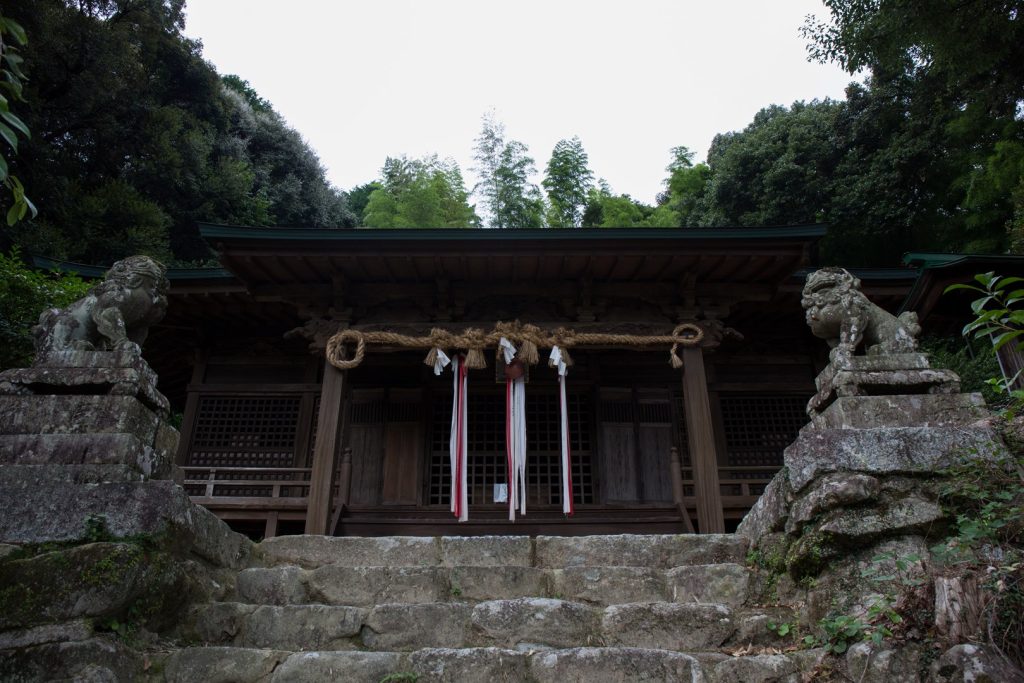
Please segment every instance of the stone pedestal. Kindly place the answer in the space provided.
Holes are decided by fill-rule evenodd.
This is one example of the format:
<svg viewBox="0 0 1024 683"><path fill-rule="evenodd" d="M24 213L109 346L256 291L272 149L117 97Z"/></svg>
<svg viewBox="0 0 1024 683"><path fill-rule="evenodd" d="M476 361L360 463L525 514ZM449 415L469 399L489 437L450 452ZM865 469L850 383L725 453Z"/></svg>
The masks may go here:
<svg viewBox="0 0 1024 683"><path fill-rule="evenodd" d="M67 350L49 352L39 356L32 368L11 369L0 373L0 395L57 395L80 394L136 397L162 418L169 414L169 402L157 389L157 376L137 351L95 351Z"/></svg>
<svg viewBox="0 0 1024 683"><path fill-rule="evenodd" d="M835 358L816 378L817 393L809 402L807 412L812 419L816 418L838 398L885 395L956 394L960 392L960 378L950 370L931 368L926 353L905 353L889 355L846 356Z"/></svg>

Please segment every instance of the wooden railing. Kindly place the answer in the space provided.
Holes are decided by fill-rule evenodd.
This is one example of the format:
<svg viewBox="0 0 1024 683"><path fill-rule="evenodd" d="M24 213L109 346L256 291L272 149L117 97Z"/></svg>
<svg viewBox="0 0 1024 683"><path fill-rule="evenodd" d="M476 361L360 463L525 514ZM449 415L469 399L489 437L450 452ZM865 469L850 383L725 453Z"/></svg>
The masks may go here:
<svg viewBox="0 0 1024 683"><path fill-rule="evenodd" d="M305 507L310 484L311 468L225 467L210 467L184 466L185 475L184 487L195 502L208 505L233 503L245 507L260 508L284 506L289 507Z"/></svg>
<svg viewBox="0 0 1024 683"><path fill-rule="evenodd" d="M751 507L758 499L779 468L759 466L728 466L718 468L721 495L724 507ZM692 468L682 468L684 499L688 501L694 498L694 482Z"/></svg>

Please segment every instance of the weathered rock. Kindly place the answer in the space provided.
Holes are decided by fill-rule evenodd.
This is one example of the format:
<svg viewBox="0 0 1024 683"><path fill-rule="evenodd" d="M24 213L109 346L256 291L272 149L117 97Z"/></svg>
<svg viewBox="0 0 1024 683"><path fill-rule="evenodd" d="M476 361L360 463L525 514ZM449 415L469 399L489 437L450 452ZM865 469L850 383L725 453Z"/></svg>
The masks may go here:
<svg viewBox="0 0 1024 683"><path fill-rule="evenodd" d="M264 540L259 546L268 564L292 564L308 568L313 568L330 564L353 567L388 566L433 566L439 564L438 539L427 537L379 537L278 536Z"/></svg>
<svg viewBox="0 0 1024 683"><path fill-rule="evenodd" d="M111 683L140 680L142 671L142 656L114 638L104 637L95 637L85 640L43 644L37 646L0 651L0 681L81 681L85 683Z"/></svg>
<svg viewBox="0 0 1024 683"><path fill-rule="evenodd" d="M996 654L980 646L969 644L960 644L951 648L941 655L930 667L931 679L937 683L1021 683L1024 679L1024 673Z"/></svg>
<svg viewBox="0 0 1024 683"><path fill-rule="evenodd" d="M325 681L342 681L354 683L378 683L391 675L407 671L406 655L393 652L307 652L292 654L275 669L271 679L272 683L321 683Z"/></svg>
<svg viewBox="0 0 1024 683"><path fill-rule="evenodd" d="M116 543L95 543L50 552L37 556L5 562L0 568L0 628L22 627L51 621L120 615L135 601L144 598L152 607L165 606L170 612L184 583L182 571L167 556L147 555L138 546Z"/></svg>
<svg viewBox="0 0 1024 683"><path fill-rule="evenodd" d="M188 618L190 622L185 630L190 637L209 644L234 644L240 638L247 619L259 606L252 604L248 604L228 602L220 602L202 605L194 609Z"/></svg>
<svg viewBox="0 0 1024 683"><path fill-rule="evenodd" d="M790 656L782 654L763 654L758 655L729 658L718 663L714 668L714 676L716 681L733 681L747 683L774 683L783 681L797 683L801 680L797 674L799 668L797 662Z"/></svg>
<svg viewBox="0 0 1024 683"><path fill-rule="evenodd" d="M735 630L729 609L720 605L661 603L636 603L609 606L604 612L601 627L604 642L608 645L675 650L695 650L719 647Z"/></svg>
<svg viewBox="0 0 1024 683"><path fill-rule="evenodd" d="M237 577L236 590L241 600L248 603L271 605L303 604L309 602L305 585L305 571L297 567L285 566L272 568L249 568L240 572Z"/></svg>
<svg viewBox="0 0 1024 683"><path fill-rule="evenodd" d="M182 551L191 551L218 566L239 566L251 552L252 542L236 533L209 511L192 503L180 487L169 481L114 483L80 486L70 482L38 481L24 477L16 482L0 487L0 500L6 501L5 515L0 515L0 543L80 542L88 540L90 532L86 520L101 520L106 533L115 538L138 536L162 537Z"/></svg>
<svg viewBox="0 0 1024 683"><path fill-rule="evenodd" d="M850 429L813 430L805 432L784 451L784 461L793 491L799 492L818 477L831 472L861 472L874 475L899 474L930 474L958 462L967 452L983 458L994 458L1003 450L998 435L990 426L977 425L969 427L930 427L884 428L864 430Z"/></svg>
<svg viewBox="0 0 1024 683"><path fill-rule="evenodd" d="M53 624L47 624L23 630L7 631L0 633L0 650L18 648L24 648L47 643L85 640L93 636L93 628L90 620L81 619L68 622Z"/></svg>
<svg viewBox="0 0 1024 683"><path fill-rule="evenodd" d="M673 568L666 573L670 599L679 603L714 603L733 607L742 604L746 600L749 580L749 570L742 566L732 563L700 565Z"/></svg>
<svg viewBox="0 0 1024 683"><path fill-rule="evenodd" d="M610 536L588 536L566 537L540 536L536 537L536 566L555 569L583 566L634 566L656 568L667 568L698 562L738 562L743 560L749 543L745 538L730 534L651 535L625 534Z"/></svg>
<svg viewBox="0 0 1024 683"><path fill-rule="evenodd" d="M850 647L845 656L847 672L852 679L861 683L887 683L894 681L917 683L920 679L919 673L921 653L920 648L910 643L902 644L897 650L880 648L869 642L861 642Z"/></svg>
<svg viewBox="0 0 1024 683"><path fill-rule="evenodd" d="M480 648L458 649L427 648L416 651L409 655L409 669L418 676L417 681L423 683L518 683L529 678L529 654L519 651L495 648Z"/></svg>
<svg viewBox="0 0 1024 683"><path fill-rule="evenodd" d="M869 475L849 472L838 472L825 475L793 502L786 526L787 533L794 533L806 522L825 511L841 506L852 505L877 497L881 488L881 483L877 478Z"/></svg>
<svg viewBox="0 0 1024 683"><path fill-rule="evenodd" d="M782 530L786 522L789 512L788 496L789 492L788 478L786 471L779 471L772 479L759 499L745 516L738 527L736 533L749 539L759 539L766 534Z"/></svg>
<svg viewBox="0 0 1024 683"><path fill-rule="evenodd" d="M167 683L194 683L198 681L205 683L264 683L269 680L273 671L290 653L281 651L227 647L197 647L174 651L168 657L165 664L164 675Z"/></svg>
<svg viewBox="0 0 1024 683"><path fill-rule="evenodd" d="M28 480L51 483L56 482L81 486L106 483L137 482L145 480L144 475L134 468L127 465L24 465L17 464L0 466L0 489L18 487Z"/></svg>
<svg viewBox="0 0 1024 683"><path fill-rule="evenodd" d="M386 604L376 606L370 612L362 632L362 639L365 646L374 650L412 650L425 647L446 648L460 648L466 644L470 607L462 603L431 603L418 605Z"/></svg>
<svg viewBox="0 0 1024 683"><path fill-rule="evenodd" d="M13 557L21 550L19 546L11 544L0 543L0 562L9 557Z"/></svg>
<svg viewBox="0 0 1024 683"><path fill-rule="evenodd" d="M905 560L912 557L928 558L928 545L919 535L882 539L876 543L865 543L857 548L848 548L844 550L843 560L826 566L816 578L814 589L806 593L802 614L805 623L815 623L831 614L865 615L870 605L876 601L881 585L864 577L865 572L875 575L900 575L908 580L922 577L925 568L921 562L910 562L902 572L896 568L894 558Z"/></svg>
<svg viewBox="0 0 1024 683"><path fill-rule="evenodd" d="M543 597L549 594L548 577L544 571L536 568L516 566L502 567L474 567L453 567L449 572L449 593L453 599L467 601L481 601L511 599L530 596Z"/></svg>
<svg viewBox="0 0 1024 683"><path fill-rule="evenodd" d="M160 417L135 398L124 396L64 395L34 396L0 396L0 434L12 435L67 434L125 434L133 436L146 445L154 445Z"/></svg>
<svg viewBox="0 0 1024 683"><path fill-rule="evenodd" d="M532 565L532 554L531 539L527 536L490 536L458 537L441 537L441 562L447 566L511 566L528 567Z"/></svg>
<svg viewBox="0 0 1024 683"><path fill-rule="evenodd" d="M329 604L368 606L386 603L423 603L447 600L449 593L448 586L439 567L349 567L333 564L320 567L308 573L308 593L317 601Z"/></svg>
<svg viewBox="0 0 1024 683"><path fill-rule="evenodd" d="M736 626L736 630L726 643L737 646L751 645L780 647L796 644L795 634L788 634L780 637L777 632L769 629L769 625L794 624L798 622L798 616L792 608L783 606L754 608L735 613L733 619Z"/></svg>
<svg viewBox="0 0 1024 683"><path fill-rule="evenodd" d="M132 434L109 433L105 434L21 434L0 436L0 465L118 465L127 466L150 478L170 478L173 450L162 446L146 444ZM176 440L177 432L171 428ZM163 426L157 432L163 434Z"/></svg>
<svg viewBox="0 0 1024 683"><path fill-rule="evenodd" d="M822 524L817 526L817 530L848 542L859 543L887 535L903 535L911 533L923 533L945 517L945 513L938 505L914 496L890 504L880 509L858 510L841 510L828 514Z"/></svg>
<svg viewBox="0 0 1024 683"><path fill-rule="evenodd" d="M480 603L472 610L472 623L482 636L484 641L504 646L515 646L520 644L543 645L558 647L596 643L599 620L598 612L583 604L544 598L521 598L513 600L498 600Z"/></svg>
<svg viewBox="0 0 1024 683"><path fill-rule="evenodd" d="M536 653L531 659L530 673L540 683L566 683L570 681L600 681L604 683L630 683L643 680L673 682L702 681L699 663L694 657L676 652L635 648L603 648L581 647L570 649Z"/></svg>
<svg viewBox="0 0 1024 683"><path fill-rule="evenodd" d="M563 570L552 570L553 594L565 599L605 605L628 602L663 601L669 598L664 571L640 567L571 567Z"/></svg>
<svg viewBox="0 0 1024 683"><path fill-rule="evenodd" d="M354 648L351 638L359 633L367 614L366 610L353 607L318 605L293 605L275 606L263 605L245 617L239 644L246 647L267 648L286 650L341 650Z"/></svg>
<svg viewBox="0 0 1024 683"><path fill-rule="evenodd" d="M808 429L867 429L883 427L943 427L968 425L989 415L981 394L956 394L930 394L839 397L825 411L815 417Z"/></svg>

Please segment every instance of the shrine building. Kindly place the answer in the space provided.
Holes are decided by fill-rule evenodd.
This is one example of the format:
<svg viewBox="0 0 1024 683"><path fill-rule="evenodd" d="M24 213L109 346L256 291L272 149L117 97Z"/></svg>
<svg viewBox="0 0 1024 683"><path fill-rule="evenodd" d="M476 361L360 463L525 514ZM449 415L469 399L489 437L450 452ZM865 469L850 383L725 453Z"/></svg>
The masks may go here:
<svg viewBox="0 0 1024 683"><path fill-rule="evenodd" d="M336 230L201 226L201 233L220 258L221 269L171 269L168 314L152 331L144 352L181 421L178 459L188 494L239 530L256 538L297 533L348 535L545 534L731 532L782 464L782 453L806 422L805 407L828 347L809 333L799 297L825 226L709 229L454 230ZM509 386L498 336L532 333L539 362L524 365L525 455L520 481L526 512L509 519ZM855 271L872 301L895 312L919 278L913 269ZM435 370L431 343L443 338L473 339L487 367L469 369L462 390L450 367ZM464 467L453 476L453 391L464 395ZM559 372L547 362L553 345L572 358L564 377L565 403L561 401ZM324 357L329 339L343 329L349 331L334 351L352 367L339 369ZM460 476L468 507L461 522L452 513L453 482ZM473 348L440 348L440 356L468 364ZM358 339L366 341L357 365Z"/></svg>

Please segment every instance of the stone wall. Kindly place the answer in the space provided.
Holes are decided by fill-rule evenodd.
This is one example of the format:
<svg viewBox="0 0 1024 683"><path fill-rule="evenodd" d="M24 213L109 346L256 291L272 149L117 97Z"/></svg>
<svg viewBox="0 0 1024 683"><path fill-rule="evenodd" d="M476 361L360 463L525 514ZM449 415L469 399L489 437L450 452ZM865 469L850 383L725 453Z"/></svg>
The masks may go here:
<svg viewBox="0 0 1024 683"><path fill-rule="evenodd" d="M179 435L167 420L167 402L155 388L156 377L137 353L130 352L67 351L39 366L0 373L0 586L0 680L137 680L146 672L148 657L142 653L161 637L174 632L189 603L211 599L229 588L236 569L247 562L252 544L206 510L193 504L177 482L173 459Z"/></svg>

